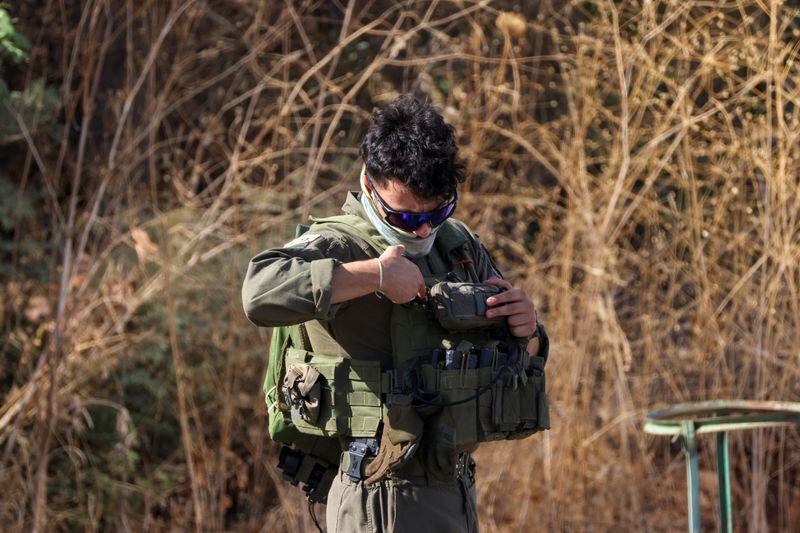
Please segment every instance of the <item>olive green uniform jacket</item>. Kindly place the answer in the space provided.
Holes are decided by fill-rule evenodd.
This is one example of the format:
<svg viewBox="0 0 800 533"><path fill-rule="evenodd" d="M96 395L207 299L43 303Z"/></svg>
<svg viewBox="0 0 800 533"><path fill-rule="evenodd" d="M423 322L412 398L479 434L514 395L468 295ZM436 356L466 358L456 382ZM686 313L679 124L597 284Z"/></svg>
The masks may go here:
<svg viewBox="0 0 800 533"><path fill-rule="evenodd" d="M390 322L393 303L386 298L372 294L338 304L331 304L333 271L339 264L377 257L376 253L350 237L332 230L318 231L314 230L280 247L268 249L255 256L250 262L242 289L244 309L250 321L259 326L277 326L304 323L314 352L380 361L382 370L393 368ZM429 475L419 461L412 460L401 475L367 486L360 482L354 482L341 471L328 496L327 521L330 531L478 531L473 479L441 480ZM464 231L473 264L481 280L500 275L486 249L470 231ZM431 253L424 257L411 259L426 277L453 269L435 244ZM349 192L342 211L367 218L356 194Z"/></svg>

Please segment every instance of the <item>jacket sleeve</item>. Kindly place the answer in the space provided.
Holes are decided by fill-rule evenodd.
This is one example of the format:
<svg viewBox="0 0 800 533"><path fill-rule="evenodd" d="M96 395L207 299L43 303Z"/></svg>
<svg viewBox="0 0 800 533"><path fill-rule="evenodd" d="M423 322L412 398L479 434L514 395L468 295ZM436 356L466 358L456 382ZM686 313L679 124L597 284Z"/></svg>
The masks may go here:
<svg viewBox="0 0 800 533"><path fill-rule="evenodd" d="M332 320L341 305L331 305L333 271L339 264L352 260L350 248L341 236L324 234L307 234L281 247L268 249L251 258L242 287L242 299L245 313L249 320L259 326L279 326L296 324L313 320Z"/></svg>
<svg viewBox="0 0 800 533"><path fill-rule="evenodd" d="M462 222L457 221L462 231L468 236L468 240L476 272L481 281L494 277L504 279L502 274L489 252L480 240L478 236L474 233Z"/></svg>
<svg viewBox="0 0 800 533"><path fill-rule="evenodd" d="M494 276L495 278L505 279L493 259L491 255L483 244L476 238L473 244L475 246L476 250L474 257L476 257L476 270L482 282Z"/></svg>

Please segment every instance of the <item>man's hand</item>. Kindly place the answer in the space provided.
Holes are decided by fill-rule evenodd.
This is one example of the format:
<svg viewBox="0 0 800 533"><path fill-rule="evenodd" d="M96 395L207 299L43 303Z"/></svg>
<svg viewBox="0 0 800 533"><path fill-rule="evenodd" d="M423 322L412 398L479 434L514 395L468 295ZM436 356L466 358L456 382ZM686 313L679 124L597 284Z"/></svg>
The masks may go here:
<svg viewBox="0 0 800 533"><path fill-rule="evenodd" d="M424 278L418 267L412 262L403 256L406 248L402 245L395 245L389 247L379 258L383 271L383 278L381 290L393 303L407 303L417 296L424 298L426 294Z"/></svg>
<svg viewBox="0 0 800 533"><path fill-rule="evenodd" d="M517 337L526 337L531 335L536 331L537 323L537 316L534 304L525 292L512 286L509 282L496 277L485 280L486 283L506 290L487 299L487 304L491 308L485 313L488 318L506 315L509 328L512 334ZM528 351L534 355L538 350L538 339L534 351Z"/></svg>

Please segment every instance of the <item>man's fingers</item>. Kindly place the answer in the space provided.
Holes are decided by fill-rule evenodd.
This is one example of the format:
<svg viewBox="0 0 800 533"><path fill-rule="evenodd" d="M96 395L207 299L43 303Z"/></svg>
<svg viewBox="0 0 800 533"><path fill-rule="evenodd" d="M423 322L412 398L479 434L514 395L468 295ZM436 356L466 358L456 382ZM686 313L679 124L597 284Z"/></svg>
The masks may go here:
<svg viewBox="0 0 800 533"><path fill-rule="evenodd" d="M507 322L510 332L516 337L525 337L533 334L536 330L537 316L534 305L525 292L512 286L509 282L496 277L486 279L485 283L505 289L505 291L487 298L486 303L490 307L486 312L486 317L491 318L501 316L507 317Z"/></svg>
<svg viewBox="0 0 800 533"><path fill-rule="evenodd" d="M494 306L505 303L519 301L525 299L526 297L525 293L519 289L510 289L498 294L490 297L486 301L488 306Z"/></svg>
<svg viewBox="0 0 800 533"><path fill-rule="evenodd" d="M516 337L521 338L527 337L531 335L535 332L535 327L533 328L526 326L520 327L511 327L510 330L512 334ZM534 353L533 351L528 353ZM538 353L538 347L537 350Z"/></svg>
<svg viewBox="0 0 800 533"><path fill-rule="evenodd" d="M510 282L494 276L484 281L484 283L502 288L508 290L513 288Z"/></svg>
<svg viewBox="0 0 800 533"><path fill-rule="evenodd" d="M532 315L524 314L513 314L508 316L507 321L509 326L514 327L529 325L535 326L535 322Z"/></svg>
<svg viewBox="0 0 800 533"><path fill-rule="evenodd" d="M427 298L426 286L425 285L424 280L420 285L418 289L417 296L423 300Z"/></svg>
<svg viewBox="0 0 800 533"><path fill-rule="evenodd" d="M501 305L493 307L486 312L486 316L490 318L498 316L526 315L531 316L532 309L524 302L514 302L505 305Z"/></svg>
<svg viewBox="0 0 800 533"><path fill-rule="evenodd" d="M406 249L404 245L393 245L389 247L388 247L386 252L390 255L395 256L403 256L405 253Z"/></svg>

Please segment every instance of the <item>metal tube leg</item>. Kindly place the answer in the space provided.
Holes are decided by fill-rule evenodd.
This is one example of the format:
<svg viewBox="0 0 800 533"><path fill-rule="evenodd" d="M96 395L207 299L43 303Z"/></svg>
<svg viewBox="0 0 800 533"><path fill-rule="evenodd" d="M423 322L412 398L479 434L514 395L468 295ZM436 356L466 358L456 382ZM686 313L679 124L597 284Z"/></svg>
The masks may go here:
<svg viewBox="0 0 800 533"><path fill-rule="evenodd" d="M716 434L717 456L718 483L720 514L720 531L723 533L732 533L732 512L731 507L729 463L728 442L728 436L727 432L720 432Z"/></svg>
<svg viewBox="0 0 800 533"><path fill-rule="evenodd" d="M689 529L690 533L698 533L701 531L700 510L700 492L699 473L696 440L695 439L695 428L693 422L687 421L682 423L682 440L683 450L686 456L687 462L687 485L689 520Z"/></svg>

